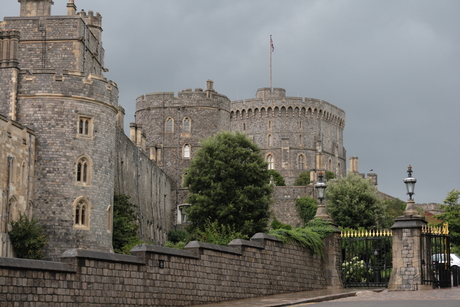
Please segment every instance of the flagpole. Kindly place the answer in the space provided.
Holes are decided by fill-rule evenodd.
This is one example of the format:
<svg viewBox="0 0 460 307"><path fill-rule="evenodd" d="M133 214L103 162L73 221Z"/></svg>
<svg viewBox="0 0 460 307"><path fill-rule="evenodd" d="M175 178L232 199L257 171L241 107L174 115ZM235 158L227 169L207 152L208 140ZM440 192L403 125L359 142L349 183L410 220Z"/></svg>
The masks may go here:
<svg viewBox="0 0 460 307"><path fill-rule="evenodd" d="M270 80L269 78L270 84L270 91L273 92L272 81L272 58L273 48L272 35L270 35L270 47L269 45L270 49Z"/></svg>

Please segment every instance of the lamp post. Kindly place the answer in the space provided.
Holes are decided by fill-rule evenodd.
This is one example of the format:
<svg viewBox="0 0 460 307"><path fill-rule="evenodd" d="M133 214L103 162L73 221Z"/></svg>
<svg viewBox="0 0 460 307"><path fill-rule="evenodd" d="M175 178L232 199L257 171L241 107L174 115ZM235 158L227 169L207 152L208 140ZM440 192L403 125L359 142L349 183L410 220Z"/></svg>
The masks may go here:
<svg viewBox="0 0 460 307"><path fill-rule="evenodd" d="M318 180L315 186L317 193L317 198L319 199L320 203L318 206L316 214L313 218L320 218L327 221L332 221L332 220L326 211L326 206L322 202L325 197L325 189L327 188L327 184L323 181L323 174L321 171L318 176Z"/></svg>
<svg viewBox="0 0 460 307"><path fill-rule="evenodd" d="M407 192L409 196L409 200L407 201L406 208L403 215L408 216L417 215L417 211L415 205L415 203L412 197L414 194L416 179L412 177L412 168L409 164L407 172L408 173L408 177L404 179L404 182L406 186Z"/></svg>

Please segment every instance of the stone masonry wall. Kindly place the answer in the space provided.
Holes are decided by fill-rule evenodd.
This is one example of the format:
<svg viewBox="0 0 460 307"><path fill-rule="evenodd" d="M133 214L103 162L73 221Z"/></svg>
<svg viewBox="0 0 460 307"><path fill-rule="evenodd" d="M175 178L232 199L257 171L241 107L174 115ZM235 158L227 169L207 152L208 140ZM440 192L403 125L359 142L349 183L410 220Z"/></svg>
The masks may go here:
<svg viewBox="0 0 460 307"><path fill-rule="evenodd" d="M32 211L33 189L35 150L35 135L33 131L11 120L7 120L4 116L0 115L0 257L11 257L13 254L7 231L10 223L19 219L20 213L24 213L30 216Z"/></svg>
<svg viewBox="0 0 460 307"><path fill-rule="evenodd" d="M256 234L250 241L242 240L233 240L228 247L194 241L189 243L184 251L149 245L138 245L131 251L133 255L121 255L75 249L66 251L61 258L61 262L51 262L4 258L0 258L0 306L54 306L68 307L79 306L183 306L288 292L326 288L326 283L323 264L319 257L311 254L308 250L295 246L282 244L277 238L264 234Z"/></svg>
<svg viewBox="0 0 460 307"><path fill-rule="evenodd" d="M124 194L130 196L130 201L138 206L138 212L140 220L140 235L142 241L162 245L167 241L167 231L171 229L172 199L171 191L172 187L172 181L168 175L158 167L156 163L149 159L141 149L135 146L123 132L121 129L117 129L116 163L115 180L115 192L119 194Z"/></svg>
<svg viewBox="0 0 460 307"><path fill-rule="evenodd" d="M296 199L299 197L307 197L314 198L314 186L276 186L274 188L273 197L275 201L270 208L276 218L282 223L290 225L294 227L299 227L303 226L304 222L300 217L298 210L296 206Z"/></svg>

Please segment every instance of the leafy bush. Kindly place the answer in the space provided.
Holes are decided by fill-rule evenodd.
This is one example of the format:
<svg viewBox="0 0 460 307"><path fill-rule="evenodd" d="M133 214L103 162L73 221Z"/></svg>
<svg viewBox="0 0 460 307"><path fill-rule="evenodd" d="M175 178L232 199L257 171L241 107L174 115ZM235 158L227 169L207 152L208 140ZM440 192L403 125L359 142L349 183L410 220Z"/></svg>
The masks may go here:
<svg viewBox="0 0 460 307"><path fill-rule="evenodd" d="M345 261L342 265L342 267L343 273L347 282L365 282L367 281L366 276L371 276L373 272L372 268L367 268L363 260L359 260L358 257L354 257L349 261Z"/></svg>
<svg viewBox="0 0 460 307"><path fill-rule="evenodd" d="M304 223L305 224L306 224L313 219L317 211L318 206L316 200L312 198L306 197L301 197L296 199L296 206L299 212L299 214Z"/></svg>
<svg viewBox="0 0 460 307"><path fill-rule="evenodd" d="M168 241L172 242L173 243L184 242L186 241L189 234L187 231L179 229L171 229L168 233Z"/></svg>
<svg viewBox="0 0 460 307"><path fill-rule="evenodd" d="M274 183L277 186L285 186L285 179L275 170L271 169L269 170L268 171L271 179L272 177L274 181Z"/></svg>
<svg viewBox="0 0 460 307"><path fill-rule="evenodd" d="M302 172L296 180L295 179L294 186L305 186L309 184L310 184L310 172L306 171L307 172Z"/></svg>
<svg viewBox="0 0 460 307"><path fill-rule="evenodd" d="M26 215L21 213L18 221L11 222L12 229L9 232L9 237L16 257L30 259L43 259L44 255L42 250L47 242L47 238L42 227L38 223L39 221L33 218L29 219Z"/></svg>
<svg viewBox="0 0 460 307"><path fill-rule="evenodd" d="M129 254L129 250L136 245L142 243L138 237L138 230L139 228L137 215L135 211L136 205L132 204L129 200L130 197L126 195L116 195L114 197L113 224L113 229L112 240L114 250L116 253Z"/></svg>
<svg viewBox="0 0 460 307"><path fill-rule="evenodd" d="M275 236L280 239L285 243L297 244L298 245L308 249L313 253L319 255L324 259L324 243L322 239L319 234L307 228L298 228L293 230L281 229L272 230L268 233Z"/></svg>
<svg viewBox="0 0 460 307"><path fill-rule="evenodd" d="M323 239L327 237L331 234L335 232L335 229L331 222L318 218L309 221L306 225L306 227L316 233Z"/></svg>
<svg viewBox="0 0 460 307"><path fill-rule="evenodd" d="M219 224L217 220L211 223L209 219L206 221L204 230L197 229L196 233L196 237L195 239L202 242L206 242L219 245L227 245L234 239L248 239L248 236L236 231L234 226L227 225L223 224Z"/></svg>
<svg viewBox="0 0 460 307"><path fill-rule="evenodd" d="M274 229L288 229L288 230L292 229L292 226L287 224L282 223L277 220L275 216L271 224L271 228Z"/></svg>

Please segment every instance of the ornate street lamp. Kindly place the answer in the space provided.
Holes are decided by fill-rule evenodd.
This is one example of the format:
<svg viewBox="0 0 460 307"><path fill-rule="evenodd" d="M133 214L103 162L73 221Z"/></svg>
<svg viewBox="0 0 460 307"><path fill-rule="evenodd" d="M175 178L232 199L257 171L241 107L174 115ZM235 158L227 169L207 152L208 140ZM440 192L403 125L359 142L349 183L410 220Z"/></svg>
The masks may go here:
<svg viewBox="0 0 460 307"><path fill-rule="evenodd" d="M408 177L404 179L404 182L406 186L407 192L410 198L408 199L412 200L412 195L414 195L414 194L416 179L412 177L412 168L409 164L407 172L408 173Z"/></svg>
<svg viewBox="0 0 460 307"><path fill-rule="evenodd" d="M321 171L318 176L318 180L315 186L317 193L317 197L320 201L320 203L318 206L316 214L313 218L320 218L327 221L332 221L332 220L328 214L327 215L325 204L321 203L325 197L325 189L327 188L327 184L323 181L323 174Z"/></svg>
<svg viewBox="0 0 460 307"><path fill-rule="evenodd" d="M318 177L318 181L315 186L317 193L317 197L320 201L321 205L323 200L325 196L325 189L327 188L327 184L323 182L323 176L322 172L320 172Z"/></svg>
<svg viewBox="0 0 460 307"><path fill-rule="evenodd" d="M409 196L409 200L407 201L406 208L404 212L405 217L406 216L413 216L417 215L417 211L416 209L414 200L412 199L412 195L415 195L414 194L416 179L412 177L412 168L409 164L407 172L408 173L408 177L404 179L404 182L406 186L407 192Z"/></svg>

